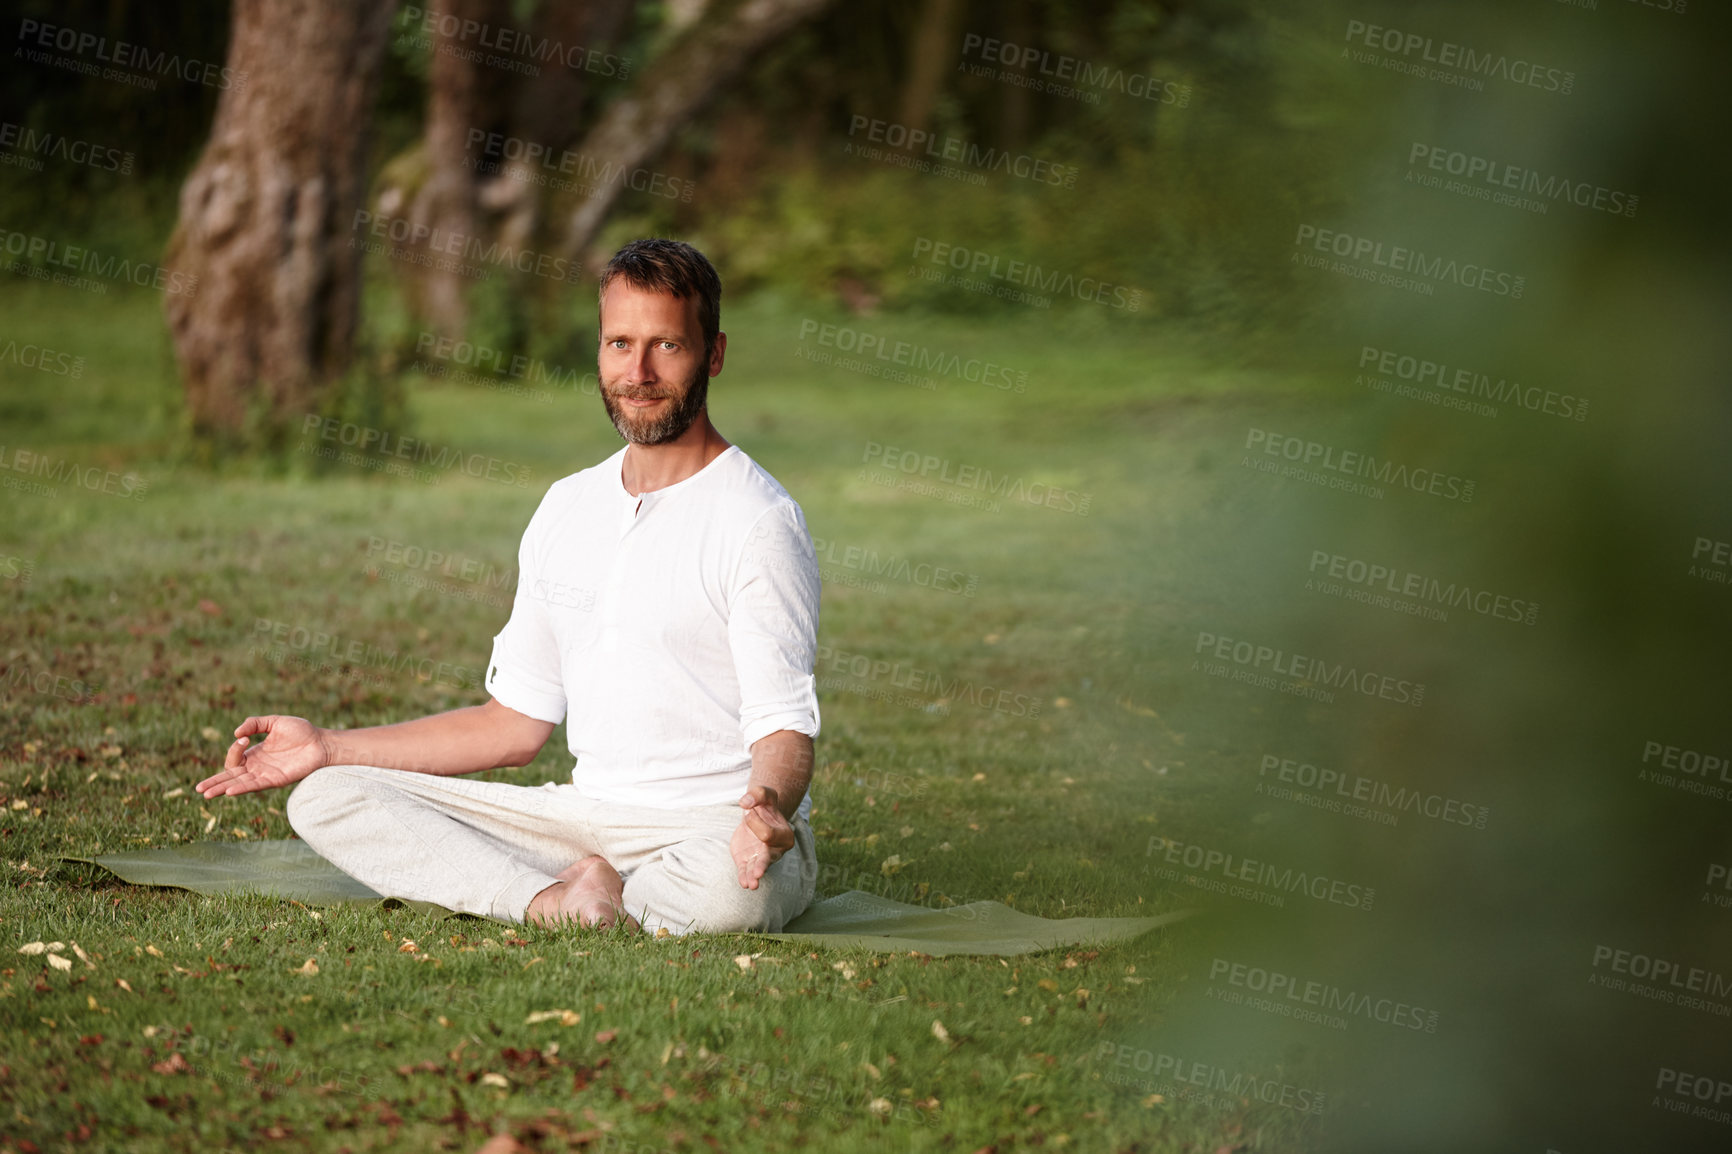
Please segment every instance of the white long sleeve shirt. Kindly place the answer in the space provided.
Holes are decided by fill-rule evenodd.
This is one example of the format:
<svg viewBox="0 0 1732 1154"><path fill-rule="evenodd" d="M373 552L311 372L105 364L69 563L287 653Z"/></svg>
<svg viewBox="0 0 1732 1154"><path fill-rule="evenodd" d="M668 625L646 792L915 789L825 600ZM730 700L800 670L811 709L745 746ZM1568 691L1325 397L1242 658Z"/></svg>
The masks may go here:
<svg viewBox="0 0 1732 1154"><path fill-rule="evenodd" d="M552 485L522 536L516 597L509 621L495 639L485 683L492 696L512 710L552 723L567 719L573 783L585 796L609 802L666 808L738 802L749 781L752 743L783 728L817 736L820 722L814 677L820 582L813 546L799 507L785 489L735 445L692 476L668 487L634 496L625 491L621 471L626 450Z"/></svg>

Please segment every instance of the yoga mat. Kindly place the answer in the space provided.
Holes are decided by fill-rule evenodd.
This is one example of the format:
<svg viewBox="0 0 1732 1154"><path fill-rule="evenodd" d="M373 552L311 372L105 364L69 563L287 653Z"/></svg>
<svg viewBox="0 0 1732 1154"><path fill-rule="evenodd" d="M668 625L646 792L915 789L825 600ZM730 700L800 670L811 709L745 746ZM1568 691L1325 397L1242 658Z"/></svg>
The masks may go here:
<svg viewBox="0 0 1732 1154"><path fill-rule="evenodd" d="M858 890L814 903L780 933L758 935L778 939L892 952L1013 956L1056 948L1124 941L1189 916L1189 910L1149 917L1045 919L1018 912L998 902L982 901L941 909L912 906ZM177 887L208 895L251 892L318 905L387 900L336 868L298 840L239 843L199 843L87 857L64 855L64 859L94 864L133 884ZM432 903L404 902L430 912L444 909Z"/></svg>

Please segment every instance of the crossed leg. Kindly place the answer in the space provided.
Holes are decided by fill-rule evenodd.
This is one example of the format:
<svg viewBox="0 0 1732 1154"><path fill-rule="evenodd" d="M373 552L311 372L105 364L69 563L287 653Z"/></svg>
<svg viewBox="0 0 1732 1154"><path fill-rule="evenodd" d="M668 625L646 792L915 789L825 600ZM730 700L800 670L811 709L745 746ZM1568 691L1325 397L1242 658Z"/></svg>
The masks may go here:
<svg viewBox="0 0 1732 1154"><path fill-rule="evenodd" d="M576 922L581 926L628 925L679 934L695 931L778 930L810 902L816 879L813 839L805 821L796 822L797 846L769 869L755 892L739 888L727 841L742 812L724 804L668 810L603 803L582 797L570 784L530 787L353 765L324 767L299 783L286 808L292 827L313 849L358 880L389 896L434 902L454 910L516 922Z"/></svg>

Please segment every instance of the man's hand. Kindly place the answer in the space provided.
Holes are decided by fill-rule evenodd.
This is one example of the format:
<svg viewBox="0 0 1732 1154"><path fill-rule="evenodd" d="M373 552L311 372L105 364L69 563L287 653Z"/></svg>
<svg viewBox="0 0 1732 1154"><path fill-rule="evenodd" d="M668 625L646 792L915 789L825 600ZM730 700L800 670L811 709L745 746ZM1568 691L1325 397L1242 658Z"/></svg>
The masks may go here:
<svg viewBox="0 0 1732 1154"><path fill-rule="evenodd" d="M328 751L322 739L323 731L302 718L271 715L260 717L248 717L235 731L237 740L229 747L222 772L203 780L195 787L206 799L292 785L329 763ZM266 741L248 748L248 738L257 733L267 734Z"/></svg>
<svg viewBox="0 0 1732 1154"><path fill-rule="evenodd" d="M750 890L758 888L759 881L770 865L795 844L795 836L787 818L779 811L777 793L771 786L751 786L739 804L746 813L730 839L730 849L738 871L738 880L741 887Z"/></svg>

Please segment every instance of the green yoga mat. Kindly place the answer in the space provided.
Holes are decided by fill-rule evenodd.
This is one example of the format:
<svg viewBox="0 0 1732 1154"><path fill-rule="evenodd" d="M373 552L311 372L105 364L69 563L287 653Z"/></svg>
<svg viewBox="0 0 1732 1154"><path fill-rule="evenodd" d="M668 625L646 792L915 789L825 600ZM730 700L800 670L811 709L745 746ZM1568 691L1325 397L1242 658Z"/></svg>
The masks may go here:
<svg viewBox="0 0 1732 1154"><path fill-rule="evenodd" d="M932 955L963 954L1011 956L1055 948L1124 941L1187 916L1186 910L1151 917L1046 919L1020 913L998 902L982 901L937 910L910 905L856 890L813 903L781 933L760 936L882 951L915 951ZM299 840L240 843L198 843L134 852L64 859L96 864L132 884L179 887L206 895L251 892L318 905L386 900L336 868ZM431 903L405 903L431 912L443 909Z"/></svg>

